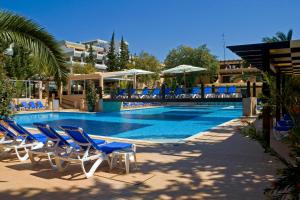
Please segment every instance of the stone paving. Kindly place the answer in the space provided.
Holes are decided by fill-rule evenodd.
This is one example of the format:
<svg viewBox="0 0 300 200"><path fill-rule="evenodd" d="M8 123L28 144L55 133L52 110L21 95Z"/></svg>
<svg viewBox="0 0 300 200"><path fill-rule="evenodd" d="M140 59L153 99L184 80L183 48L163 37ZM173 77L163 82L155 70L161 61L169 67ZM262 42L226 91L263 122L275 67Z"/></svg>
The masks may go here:
<svg viewBox="0 0 300 200"><path fill-rule="evenodd" d="M0 199L6 200L27 199L109 199L209 199L251 200L264 199L263 192L264 188L268 186L273 179L276 169L280 167L280 163L264 152L258 143L239 134L240 128L246 124L240 120L234 120L195 137L184 143L170 144L138 144L138 168L126 175L122 169L116 169L110 172L105 162L92 178L86 180L79 166L73 164L67 172L61 173L51 169L46 161L41 162L40 165L32 166L29 161L21 162L17 161L14 156L0 156Z"/></svg>

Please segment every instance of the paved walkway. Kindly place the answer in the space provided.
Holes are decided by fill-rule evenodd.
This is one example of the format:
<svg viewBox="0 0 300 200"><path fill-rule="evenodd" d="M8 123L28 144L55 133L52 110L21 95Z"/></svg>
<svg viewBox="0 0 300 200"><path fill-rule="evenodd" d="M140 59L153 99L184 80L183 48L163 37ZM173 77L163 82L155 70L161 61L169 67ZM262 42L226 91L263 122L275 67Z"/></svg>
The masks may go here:
<svg viewBox="0 0 300 200"><path fill-rule="evenodd" d="M46 161L37 166L32 167L28 161L22 163L11 157L1 157L0 164L0 199L6 200L27 199L99 199L204 199L210 200L215 199L245 200L264 199L263 191L272 179L279 164L275 159L264 153L259 144L242 136L238 132L242 123L238 120L221 126L217 129L207 132L188 142L180 144L150 144L138 146L138 169L126 176L121 169L109 173L106 163L96 172L94 177L90 179L85 179L79 166L73 166L66 172L60 173L51 169Z"/></svg>

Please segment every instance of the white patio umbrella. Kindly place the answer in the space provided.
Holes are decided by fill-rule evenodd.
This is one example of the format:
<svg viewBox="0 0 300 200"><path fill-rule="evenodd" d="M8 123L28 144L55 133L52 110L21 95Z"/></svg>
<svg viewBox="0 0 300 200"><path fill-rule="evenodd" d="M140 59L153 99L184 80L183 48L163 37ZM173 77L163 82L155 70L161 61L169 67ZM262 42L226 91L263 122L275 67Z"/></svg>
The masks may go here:
<svg viewBox="0 0 300 200"><path fill-rule="evenodd" d="M154 72L144 70L140 69L132 69L128 70L125 70L121 72L125 74L123 75L133 75L133 86L136 90L136 76L139 75L153 74Z"/></svg>
<svg viewBox="0 0 300 200"><path fill-rule="evenodd" d="M114 72L110 72L106 73L105 77L112 77L129 76L127 75L133 76L133 85L136 90L136 76L139 75L153 74L154 72L144 70L140 69L129 69L131 70L118 71Z"/></svg>
<svg viewBox="0 0 300 200"><path fill-rule="evenodd" d="M184 83L186 89L186 73L188 73L198 71L203 71L207 69L205 68L192 66L190 65L179 65L179 66L172 68L162 71L163 74L178 74L183 73L184 75Z"/></svg>

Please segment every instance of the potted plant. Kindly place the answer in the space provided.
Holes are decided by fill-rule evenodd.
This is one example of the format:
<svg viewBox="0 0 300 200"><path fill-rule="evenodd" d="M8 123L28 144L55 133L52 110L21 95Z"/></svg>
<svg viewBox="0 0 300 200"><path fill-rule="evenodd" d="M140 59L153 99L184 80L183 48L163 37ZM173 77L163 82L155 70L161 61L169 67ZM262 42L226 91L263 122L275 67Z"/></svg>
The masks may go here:
<svg viewBox="0 0 300 200"><path fill-rule="evenodd" d="M93 112L95 108L95 106L97 99L97 91L95 87L93 82L91 81L89 81L87 85L86 92L86 101L87 107L89 112Z"/></svg>

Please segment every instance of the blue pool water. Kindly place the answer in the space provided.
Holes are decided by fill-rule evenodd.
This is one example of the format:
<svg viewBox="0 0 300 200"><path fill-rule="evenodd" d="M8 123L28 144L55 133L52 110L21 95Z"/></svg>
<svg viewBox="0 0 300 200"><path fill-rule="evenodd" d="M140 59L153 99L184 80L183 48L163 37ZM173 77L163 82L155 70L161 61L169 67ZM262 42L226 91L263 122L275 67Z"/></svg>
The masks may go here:
<svg viewBox="0 0 300 200"><path fill-rule="evenodd" d="M57 129L61 125L67 125L80 126L90 134L113 137L144 140L180 140L191 136L200 132L205 131L220 124L238 117L242 115L242 106L216 106L198 105L196 106L173 106L117 112L107 113L70 113L56 112L25 114L20 114L15 116L15 120L19 123L28 127L32 127L32 123L37 122L47 123Z"/></svg>

